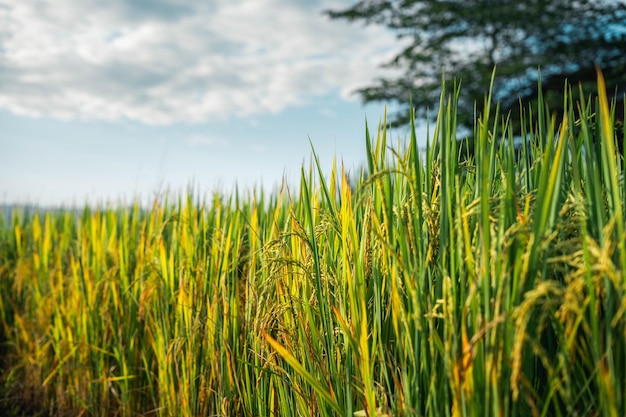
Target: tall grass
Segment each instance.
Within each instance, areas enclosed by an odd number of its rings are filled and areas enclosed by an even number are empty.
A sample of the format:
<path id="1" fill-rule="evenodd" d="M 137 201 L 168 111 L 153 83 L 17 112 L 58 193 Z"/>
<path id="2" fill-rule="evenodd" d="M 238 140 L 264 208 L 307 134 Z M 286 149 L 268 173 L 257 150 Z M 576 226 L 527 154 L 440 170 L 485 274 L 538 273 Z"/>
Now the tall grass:
<path id="1" fill-rule="evenodd" d="M 334 161 L 328 177 L 315 153 L 295 193 L 286 186 L 278 194 L 214 195 L 211 201 L 196 200 L 192 194 L 155 202 L 151 210 L 86 208 L 82 213 L 15 213 L 0 226 L 0 320 L 5 341 L 4 413 L 34 413 L 58 415 L 261 416 L 622 416 L 626 414 L 626 257 L 623 158 L 615 152 L 612 109 L 599 74 L 599 99 L 578 104 L 565 92 L 566 113 L 560 128 L 539 96 L 539 112 L 521 108 L 523 144 L 515 149 L 513 129 L 489 99 L 472 135 L 475 153 L 467 157 L 458 148 L 456 103 L 462 90 L 442 91 L 440 108 L 428 146 L 420 150 L 414 127 L 406 143 L 392 144 L 384 119 L 373 135 L 366 129 L 367 166 L 353 188 L 343 167 Z"/>

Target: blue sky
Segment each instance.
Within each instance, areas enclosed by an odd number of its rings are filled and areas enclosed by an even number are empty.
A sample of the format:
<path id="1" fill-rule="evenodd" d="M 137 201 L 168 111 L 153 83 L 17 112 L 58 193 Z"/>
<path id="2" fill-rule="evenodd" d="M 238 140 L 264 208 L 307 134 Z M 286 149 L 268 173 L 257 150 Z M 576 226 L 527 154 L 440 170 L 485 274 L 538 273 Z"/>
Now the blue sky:
<path id="1" fill-rule="evenodd" d="M 0 0 L 0 203 L 57 206 L 129 202 L 136 198 L 146 202 L 162 191 L 185 191 L 191 184 L 202 193 L 232 190 L 236 182 L 242 189 L 261 185 L 270 191 L 285 178 L 296 182 L 303 162 L 309 164 L 311 138 L 324 166 L 330 167 L 334 154 L 350 169 L 364 160 L 365 118 L 374 129 L 383 115 L 383 103 L 363 107 L 352 91 L 387 73 L 379 67 L 399 49 L 397 38 L 385 29 L 327 20 L 321 10 L 349 6 L 354 1 L 234 0 L 187 1 L 179 0 L 31 0 Z"/>

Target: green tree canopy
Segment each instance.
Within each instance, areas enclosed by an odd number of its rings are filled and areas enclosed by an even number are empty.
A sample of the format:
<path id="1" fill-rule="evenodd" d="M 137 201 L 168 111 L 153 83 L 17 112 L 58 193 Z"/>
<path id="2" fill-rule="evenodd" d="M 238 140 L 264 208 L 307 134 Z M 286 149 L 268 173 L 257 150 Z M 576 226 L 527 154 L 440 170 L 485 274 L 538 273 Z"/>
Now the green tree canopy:
<path id="1" fill-rule="evenodd" d="M 472 124 L 475 102 L 479 111 L 489 85 L 494 65 L 497 69 L 494 92 L 504 109 L 518 109 L 519 100 L 528 105 L 537 94 L 537 76 L 539 67 L 546 86 L 559 94 L 547 95 L 550 108 L 558 112 L 562 107 L 562 92 L 565 79 L 575 86 L 579 83 L 595 85 L 595 63 L 602 68 L 609 88 L 626 88 L 626 0 L 363 0 L 346 9 L 325 11 L 332 18 L 383 25 L 395 32 L 399 38 L 408 39 L 408 43 L 386 66 L 400 68 L 405 72 L 398 78 L 380 78 L 371 85 L 358 90 L 364 102 L 378 101 L 397 102 L 404 105 L 412 101 L 417 117 L 423 117 L 438 103 L 442 72 L 449 82 L 453 78 L 461 81 L 463 94 L 459 106 L 460 123 Z M 396 115 L 395 124 L 408 122 L 408 111 Z"/>

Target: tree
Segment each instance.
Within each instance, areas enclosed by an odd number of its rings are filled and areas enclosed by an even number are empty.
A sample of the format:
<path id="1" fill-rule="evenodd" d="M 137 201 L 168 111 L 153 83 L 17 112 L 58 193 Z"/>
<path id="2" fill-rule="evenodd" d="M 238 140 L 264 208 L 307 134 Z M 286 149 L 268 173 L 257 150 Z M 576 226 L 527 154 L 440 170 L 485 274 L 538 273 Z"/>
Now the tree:
<path id="1" fill-rule="evenodd" d="M 379 78 L 373 85 L 357 90 L 364 102 L 378 101 L 397 102 L 404 106 L 411 100 L 418 118 L 426 116 L 428 109 L 433 110 L 439 99 L 442 75 L 449 81 L 453 78 L 461 81 L 462 93 L 459 104 L 459 122 L 469 127 L 473 123 L 475 103 L 479 112 L 495 65 L 494 95 L 505 111 L 510 110 L 513 118 L 519 114 L 519 102 L 528 105 L 536 95 L 538 69 L 549 88 L 561 94 L 546 94 L 550 108 L 555 111 L 562 109 L 562 89 L 566 78 L 576 88 L 578 82 L 595 85 L 595 63 L 603 69 L 608 86 L 623 89 L 626 85 L 626 0 L 363 0 L 344 10 L 326 10 L 326 14 L 334 19 L 342 19 L 386 26 L 409 43 L 386 66 L 404 69 L 404 74 L 397 79 Z M 402 124 L 409 120 L 408 111 L 403 111 L 392 122 Z"/>

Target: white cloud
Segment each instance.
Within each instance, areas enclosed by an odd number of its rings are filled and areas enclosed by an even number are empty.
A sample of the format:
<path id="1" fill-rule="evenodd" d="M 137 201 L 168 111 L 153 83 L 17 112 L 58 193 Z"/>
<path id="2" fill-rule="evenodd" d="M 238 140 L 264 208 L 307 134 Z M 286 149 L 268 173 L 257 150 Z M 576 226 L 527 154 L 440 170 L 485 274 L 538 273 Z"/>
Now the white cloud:
<path id="1" fill-rule="evenodd" d="M 321 14 L 328 2 L 296 2 L 288 0 L 219 0 L 208 2 L 166 0 L 150 1 L 112 0 L 105 2 L 94 0 L 0 0 L 0 107 L 18 114 L 53 117 L 113 120 L 128 119 L 153 124 L 202 121 L 277 112 L 289 106 L 304 104 L 313 97 L 340 92 L 346 99 L 354 88 L 368 83 L 381 71 L 377 68 L 399 47 L 393 35 L 380 28 L 350 25 L 343 21 L 331 21 Z"/>

